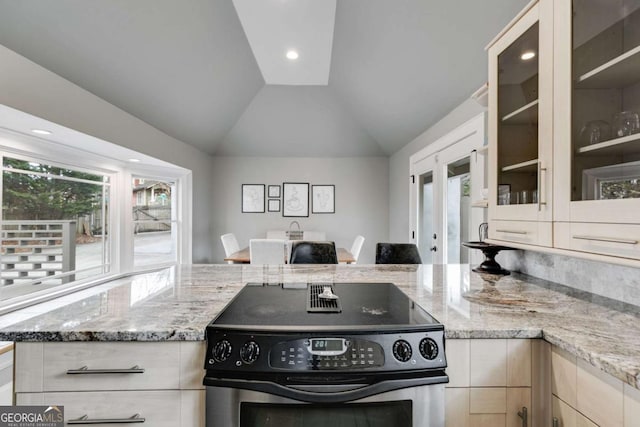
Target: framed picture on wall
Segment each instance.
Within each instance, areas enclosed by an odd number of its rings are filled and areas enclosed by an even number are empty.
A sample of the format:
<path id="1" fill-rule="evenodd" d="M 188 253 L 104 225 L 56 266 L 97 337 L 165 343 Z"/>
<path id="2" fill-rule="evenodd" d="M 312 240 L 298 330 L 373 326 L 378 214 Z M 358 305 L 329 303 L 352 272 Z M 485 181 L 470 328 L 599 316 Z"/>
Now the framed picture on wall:
<path id="1" fill-rule="evenodd" d="M 331 214 L 335 213 L 335 185 L 312 185 L 312 213 L 317 214 L 331 213 Z"/>
<path id="2" fill-rule="evenodd" d="M 269 185 L 268 188 L 268 198 L 279 198 L 281 197 L 280 192 L 280 185 Z"/>
<path id="3" fill-rule="evenodd" d="M 279 212 L 280 210 L 280 199 L 269 199 L 268 202 L 268 212 Z"/>
<path id="4" fill-rule="evenodd" d="M 309 183 L 283 183 L 283 198 L 282 207 L 283 217 L 309 217 Z"/>
<path id="5" fill-rule="evenodd" d="M 265 213 L 265 184 L 242 184 L 242 213 Z"/>

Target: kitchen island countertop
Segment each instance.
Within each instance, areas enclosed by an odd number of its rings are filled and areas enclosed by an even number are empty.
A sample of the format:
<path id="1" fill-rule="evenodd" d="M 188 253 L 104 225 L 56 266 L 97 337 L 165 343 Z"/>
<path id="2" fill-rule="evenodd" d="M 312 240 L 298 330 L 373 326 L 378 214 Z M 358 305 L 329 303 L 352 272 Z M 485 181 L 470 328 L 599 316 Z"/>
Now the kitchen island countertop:
<path id="1" fill-rule="evenodd" d="M 205 327 L 246 283 L 367 282 L 392 282 L 444 324 L 447 338 L 541 338 L 571 353 L 636 388 L 640 388 L 640 308 L 524 275 L 497 276 L 473 273 L 468 265 L 342 265 L 318 266 L 186 265 L 128 277 L 74 293 L 0 317 L 0 341 L 127 341 L 204 340 Z"/>

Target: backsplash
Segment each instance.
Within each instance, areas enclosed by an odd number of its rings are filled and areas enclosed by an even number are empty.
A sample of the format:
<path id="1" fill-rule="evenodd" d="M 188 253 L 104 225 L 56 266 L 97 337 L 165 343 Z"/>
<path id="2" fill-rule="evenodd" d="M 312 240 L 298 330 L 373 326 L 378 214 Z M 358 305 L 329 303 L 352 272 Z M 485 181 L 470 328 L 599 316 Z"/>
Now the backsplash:
<path id="1" fill-rule="evenodd" d="M 550 281 L 637 306 L 640 306 L 640 269 L 564 256 L 531 251 L 517 250 L 519 251 L 504 251 L 498 255 L 497 260 L 505 269 L 516 271 L 535 277 Z"/>

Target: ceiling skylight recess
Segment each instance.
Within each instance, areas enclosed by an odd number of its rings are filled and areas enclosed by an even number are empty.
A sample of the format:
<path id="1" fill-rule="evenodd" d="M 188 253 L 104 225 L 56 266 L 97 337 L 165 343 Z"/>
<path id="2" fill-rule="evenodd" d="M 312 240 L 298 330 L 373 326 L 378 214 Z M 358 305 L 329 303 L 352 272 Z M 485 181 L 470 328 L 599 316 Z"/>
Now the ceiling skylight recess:
<path id="1" fill-rule="evenodd" d="M 328 85 L 335 22 L 336 0 L 233 0 L 236 11 L 266 84 L 283 85 Z"/>

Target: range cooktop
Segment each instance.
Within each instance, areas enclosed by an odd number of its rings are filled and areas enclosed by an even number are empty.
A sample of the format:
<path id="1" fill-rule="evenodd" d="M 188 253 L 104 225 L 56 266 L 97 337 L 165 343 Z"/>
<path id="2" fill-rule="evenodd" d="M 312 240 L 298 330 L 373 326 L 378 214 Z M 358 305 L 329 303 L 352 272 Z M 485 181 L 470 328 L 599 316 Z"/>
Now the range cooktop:
<path id="1" fill-rule="evenodd" d="M 258 284 L 248 283 L 217 317 L 212 321 L 210 326 L 231 329 L 242 329 L 255 331 L 302 330 L 340 330 L 351 329 L 364 330 L 429 328 L 442 329 L 442 325 L 428 313 L 416 304 L 392 283 L 322 283 Z"/>

